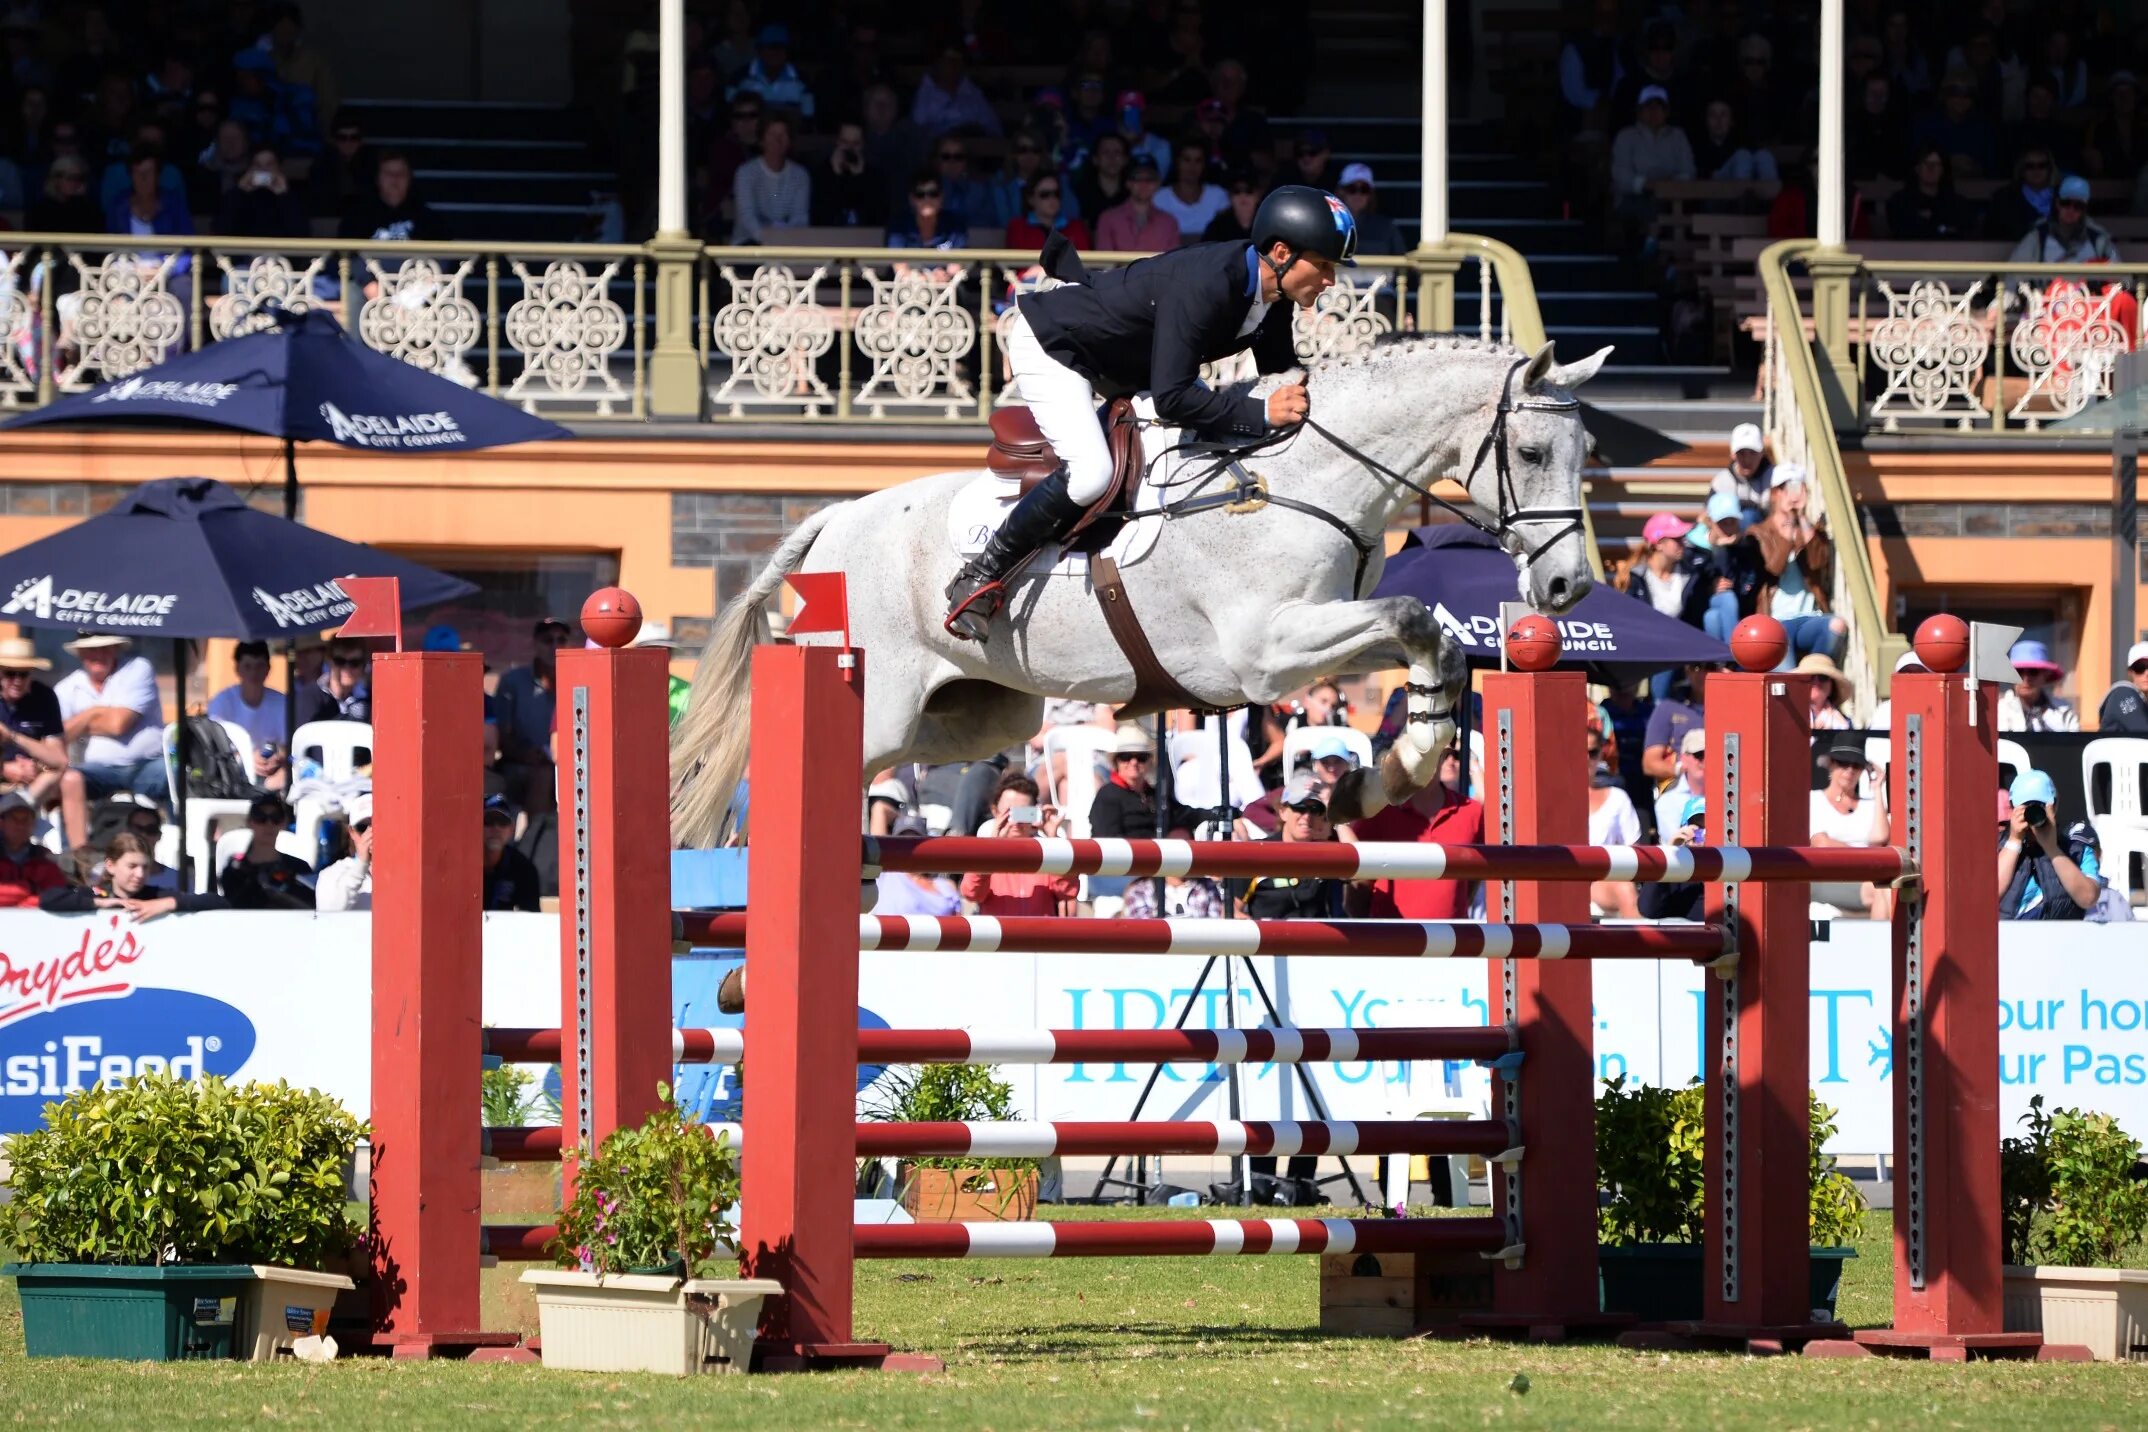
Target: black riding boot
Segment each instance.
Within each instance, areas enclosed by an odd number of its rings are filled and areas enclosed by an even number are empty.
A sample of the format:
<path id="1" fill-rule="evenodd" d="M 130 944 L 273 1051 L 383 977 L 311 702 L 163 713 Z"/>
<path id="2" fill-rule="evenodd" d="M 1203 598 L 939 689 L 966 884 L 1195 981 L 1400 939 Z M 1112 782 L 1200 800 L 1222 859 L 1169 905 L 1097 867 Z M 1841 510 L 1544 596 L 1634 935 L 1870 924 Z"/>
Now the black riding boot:
<path id="1" fill-rule="evenodd" d="M 1063 464 L 1020 499 L 982 551 L 965 565 L 945 590 L 950 605 L 945 624 L 947 631 L 958 638 L 984 643 L 988 638 L 991 620 L 1005 604 L 1004 580 L 1031 555 L 1066 535 L 1086 511 L 1068 496 L 1068 471 Z"/>

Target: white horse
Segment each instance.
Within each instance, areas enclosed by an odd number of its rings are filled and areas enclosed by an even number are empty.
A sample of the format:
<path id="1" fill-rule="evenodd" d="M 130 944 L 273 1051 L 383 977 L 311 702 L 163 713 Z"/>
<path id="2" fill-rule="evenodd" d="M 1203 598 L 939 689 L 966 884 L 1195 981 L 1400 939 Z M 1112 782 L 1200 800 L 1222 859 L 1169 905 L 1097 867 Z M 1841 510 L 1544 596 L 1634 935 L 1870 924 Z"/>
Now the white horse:
<path id="1" fill-rule="evenodd" d="M 1467 516 L 1495 534 L 1517 563 L 1521 596 L 1539 611 L 1565 612 L 1592 587 L 1580 495 L 1587 439 L 1572 390 L 1594 374 L 1611 350 L 1562 368 L 1547 345 L 1533 356 L 1464 338 L 1393 335 L 1358 353 L 1317 361 L 1307 372 L 1312 421 L 1243 459 L 1271 500 L 1170 515 L 1151 549 L 1122 563 L 1124 587 L 1161 664 L 1188 691 L 1215 709 L 1274 701 L 1320 675 L 1409 667 L 1409 721 L 1375 784 L 1368 772 L 1335 813 L 1360 817 L 1425 787 L 1455 735 L 1451 716 L 1466 684 L 1465 661 L 1421 601 L 1363 598 L 1380 579 L 1387 527 L 1433 478 L 1457 475 L 1469 493 Z M 943 762 L 981 757 L 1027 740 L 1039 729 L 1047 696 L 1123 704 L 1136 684 L 1086 579 L 1025 569 L 984 646 L 945 633 L 942 591 L 962 560 L 949 541 L 948 505 L 979 471 L 925 477 L 817 511 L 787 538 L 759 577 L 726 608 L 701 658 L 689 711 L 673 736 L 673 837 L 684 846 L 714 844 L 747 761 L 750 647 L 767 639 L 766 604 L 792 571 L 845 573 L 852 640 L 868 654 L 861 773 L 904 761 Z M 1262 395 L 1283 378 L 1272 375 L 1251 386 Z"/>

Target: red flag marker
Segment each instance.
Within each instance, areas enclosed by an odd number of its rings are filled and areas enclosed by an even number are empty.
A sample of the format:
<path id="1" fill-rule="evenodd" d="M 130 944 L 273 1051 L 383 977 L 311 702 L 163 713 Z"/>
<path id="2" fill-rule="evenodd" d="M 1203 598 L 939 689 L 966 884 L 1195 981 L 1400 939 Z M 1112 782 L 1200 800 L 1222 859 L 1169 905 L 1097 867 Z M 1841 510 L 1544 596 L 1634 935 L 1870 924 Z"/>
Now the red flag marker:
<path id="1" fill-rule="evenodd" d="M 393 577 L 367 578 L 347 576 L 339 579 L 338 584 L 353 604 L 353 610 L 336 635 L 341 638 L 370 637 L 389 637 L 394 639 L 396 651 L 402 650 L 402 629 L 399 580 Z"/>
<path id="2" fill-rule="evenodd" d="M 848 624 L 846 577 L 840 572 L 792 574 L 786 581 L 798 597 L 800 605 L 793 614 L 787 631 L 790 636 L 823 632 L 840 632 L 845 649 L 851 646 Z"/>

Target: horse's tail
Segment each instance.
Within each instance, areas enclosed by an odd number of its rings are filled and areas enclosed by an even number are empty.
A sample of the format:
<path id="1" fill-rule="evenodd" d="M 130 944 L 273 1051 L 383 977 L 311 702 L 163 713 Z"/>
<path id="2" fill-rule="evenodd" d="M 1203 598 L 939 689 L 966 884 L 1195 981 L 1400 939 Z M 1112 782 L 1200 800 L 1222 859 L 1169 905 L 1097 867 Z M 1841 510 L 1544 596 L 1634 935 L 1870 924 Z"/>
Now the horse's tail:
<path id="1" fill-rule="evenodd" d="M 732 817 L 735 791 L 746 770 L 749 746 L 750 664 L 752 646 L 770 639 L 765 604 L 802 561 L 833 514 L 844 504 L 833 504 L 810 515 L 785 540 L 755 580 L 726 606 L 698 662 L 688 710 L 671 737 L 671 818 L 674 844 L 685 849 L 716 846 Z"/>

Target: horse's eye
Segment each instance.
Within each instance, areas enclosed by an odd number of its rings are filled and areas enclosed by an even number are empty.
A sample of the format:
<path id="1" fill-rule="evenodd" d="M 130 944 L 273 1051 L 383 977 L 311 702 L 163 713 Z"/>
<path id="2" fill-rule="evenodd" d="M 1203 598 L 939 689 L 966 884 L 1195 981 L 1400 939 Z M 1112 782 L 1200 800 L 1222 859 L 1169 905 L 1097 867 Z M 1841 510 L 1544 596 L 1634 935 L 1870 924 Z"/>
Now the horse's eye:
<path id="1" fill-rule="evenodd" d="M 1518 449 L 1519 456 L 1525 463 L 1533 465 L 1541 464 L 1545 458 L 1545 449 L 1535 446 L 1523 446 Z"/>

